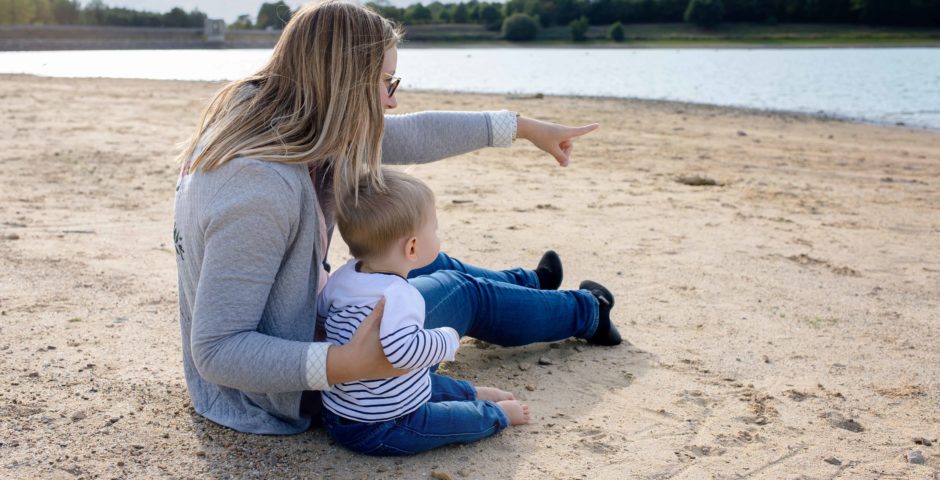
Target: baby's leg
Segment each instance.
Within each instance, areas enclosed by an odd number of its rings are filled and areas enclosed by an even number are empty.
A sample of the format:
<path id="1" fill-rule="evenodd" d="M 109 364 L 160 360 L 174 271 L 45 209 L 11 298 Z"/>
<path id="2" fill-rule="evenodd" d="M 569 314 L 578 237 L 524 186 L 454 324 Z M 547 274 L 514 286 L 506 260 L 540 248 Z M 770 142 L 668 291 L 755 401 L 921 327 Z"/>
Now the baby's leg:
<path id="1" fill-rule="evenodd" d="M 509 417 L 510 425 L 515 425 L 526 424 L 530 422 L 529 407 L 516 400 L 506 400 L 497 402 L 497 404 L 504 412 Z"/>
<path id="2" fill-rule="evenodd" d="M 430 401 L 434 402 L 468 400 L 483 400 L 497 402 L 516 399 L 512 393 L 491 387 L 475 387 L 469 381 L 455 379 L 447 376 L 434 373 L 430 374 L 432 386 L 432 395 Z"/>
<path id="3" fill-rule="evenodd" d="M 371 439 L 372 446 L 358 451 L 372 455 L 383 456 L 408 455 L 414 454 L 451 444 L 462 444 L 474 442 L 493 435 L 512 424 L 517 424 L 509 414 L 519 418 L 522 406 L 501 405 L 509 401 L 497 403 L 485 401 L 447 401 L 441 402 L 427 403 L 414 412 L 394 421 L 394 425 L 379 436 Z"/>
<path id="4" fill-rule="evenodd" d="M 476 393 L 476 398 L 480 400 L 486 400 L 494 402 L 499 402 L 507 400 L 515 400 L 514 394 L 497 388 L 489 387 L 480 387 L 475 387 Z"/>

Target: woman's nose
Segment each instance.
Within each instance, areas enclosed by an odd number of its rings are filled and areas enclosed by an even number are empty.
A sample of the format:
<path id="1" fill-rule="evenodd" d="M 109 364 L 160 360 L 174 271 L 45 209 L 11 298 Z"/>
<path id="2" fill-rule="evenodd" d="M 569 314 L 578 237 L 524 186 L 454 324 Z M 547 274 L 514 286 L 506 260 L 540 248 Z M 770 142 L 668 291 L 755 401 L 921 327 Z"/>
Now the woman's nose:
<path id="1" fill-rule="evenodd" d="M 384 104 L 384 108 L 387 109 L 392 109 L 396 108 L 398 104 L 397 99 L 393 96 L 391 97 L 386 97 L 386 100 Z"/>

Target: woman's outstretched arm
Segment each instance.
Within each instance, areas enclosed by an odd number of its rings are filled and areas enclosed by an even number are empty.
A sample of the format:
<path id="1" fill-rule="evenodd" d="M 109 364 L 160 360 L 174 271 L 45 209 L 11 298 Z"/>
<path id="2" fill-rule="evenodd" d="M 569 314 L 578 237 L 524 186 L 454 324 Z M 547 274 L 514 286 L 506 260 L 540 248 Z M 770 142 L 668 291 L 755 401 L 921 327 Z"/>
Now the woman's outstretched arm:
<path id="1" fill-rule="evenodd" d="M 489 112 L 451 112 L 437 111 L 385 116 L 385 135 L 383 141 L 383 163 L 390 164 L 426 163 L 470 152 L 486 147 L 510 147 L 515 138 L 525 139 L 554 157 L 561 167 L 569 164 L 575 138 L 587 134 L 600 126 L 596 123 L 578 127 L 571 127 L 521 116 L 517 117 L 514 112 L 504 110 Z"/>
<path id="2" fill-rule="evenodd" d="M 385 132 L 382 145 L 383 163 L 390 164 L 403 164 L 426 163 L 466 153 L 490 146 L 498 146 L 507 147 L 511 145 L 516 115 L 509 111 L 491 112 L 468 112 L 428 111 L 408 114 L 385 116 Z"/>

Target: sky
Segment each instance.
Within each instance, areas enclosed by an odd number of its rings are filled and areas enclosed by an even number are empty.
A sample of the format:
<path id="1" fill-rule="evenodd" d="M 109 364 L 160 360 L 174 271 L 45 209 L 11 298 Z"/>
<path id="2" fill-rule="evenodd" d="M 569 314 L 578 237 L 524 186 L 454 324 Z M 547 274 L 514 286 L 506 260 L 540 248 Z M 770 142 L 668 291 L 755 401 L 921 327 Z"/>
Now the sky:
<path id="1" fill-rule="evenodd" d="M 189 11 L 197 8 L 212 18 L 222 18 L 228 23 L 233 23 L 240 14 L 249 14 L 253 19 L 257 14 L 258 10 L 265 0 L 103 0 L 107 6 L 120 7 L 164 13 L 175 7 L 179 7 Z M 406 6 L 417 2 L 417 0 L 390 0 L 391 5 Z M 293 9 L 307 2 L 300 0 L 284 0 Z M 427 0 L 423 3 L 430 3 L 434 0 Z M 277 0 L 266 0 L 272 3 Z"/>

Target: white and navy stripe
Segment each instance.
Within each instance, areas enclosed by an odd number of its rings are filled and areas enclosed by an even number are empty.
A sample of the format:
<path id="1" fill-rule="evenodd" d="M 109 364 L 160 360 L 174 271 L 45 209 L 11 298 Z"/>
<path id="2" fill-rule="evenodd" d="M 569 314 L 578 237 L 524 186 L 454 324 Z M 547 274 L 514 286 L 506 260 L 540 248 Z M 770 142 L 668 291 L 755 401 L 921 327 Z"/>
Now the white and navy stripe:
<path id="1" fill-rule="evenodd" d="M 335 345 L 342 345 L 348 342 L 379 300 L 384 297 L 386 301 L 380 331 L 380 341 L 387 358 L 394 367 L 413 371 L 400 377 L 368 381 L 352 382 L 336 385 L 322 396 L 324 405 L 329 411 L 351 420 L 370 423 L 389 420 L 414 411 L 430 399 L 431 385 L 427 367 L 453 358 L 458 346 L 458 334 L 451 328 L 423 329 L 425 304 L 422 297 L 407 281 L 397 276 L 357 272 L 352 261 L 338 269 L 331 277 L 320 298 L 320 314 L 325 317 L 325 327 L 328 341 Z"/>

